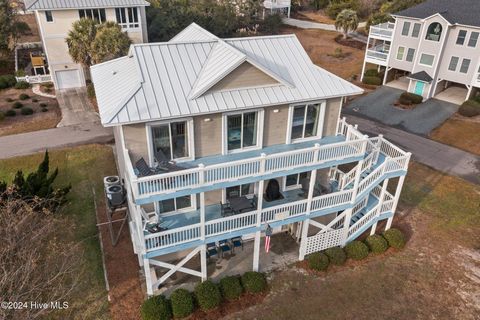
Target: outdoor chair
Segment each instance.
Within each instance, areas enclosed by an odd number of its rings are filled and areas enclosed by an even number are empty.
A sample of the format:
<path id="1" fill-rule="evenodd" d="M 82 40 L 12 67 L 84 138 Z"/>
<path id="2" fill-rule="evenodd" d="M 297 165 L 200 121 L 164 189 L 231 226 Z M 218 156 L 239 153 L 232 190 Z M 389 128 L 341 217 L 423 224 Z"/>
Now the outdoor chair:
<path id="1" fill-rule="evenodd" d="M 224 217 L 230 216 L 234 214 L 234 210 L 231 207 L 229 203 L 222 204 L 224 203 L 220 202 L 221 212 L 221 216 Z"/>
<path id="2" fill-rule="evenodd" d="M 222 259 L 223 257 L 225 252 L 228 251 L 229 251 L 231 255 L 232 251 L 232 247 L 228 242 L 227 240 L 222 240 L 220 241 L 219 242 L 219 247 L 221 251 L 222 255 Z"/>
<path id="3" fill-rule="evenodd" d="M 167 172 L 178 171 L 186 169 L 185 167 L 180 166 L 176 165 L 174 161 L 169 160 L 161 149 L 160 149 L 155 152 L 154 156 L 160 170 L 167 171 Z"/>
<path id="4" fill-rule="evenodd" d="M 137 172 L 134 172 L 140 177 L 149 176 L 151 175 L 158 174 L 158 171 L 154 169 L 149 167 L 144 158 L 142 156 L 135 164 L 135 168 Z M 138 175 L 137 173 L 138 171 Z"/>
<path id="5" fill-rule="evenodd" d="M 210 258 L 214 256 L 218 256 L 218 249 L 217 245 L 213 242 L 214 243 L 208 243 L 207 246 L 207 257 Z"/>
<path id="6" fill-rule="evenodd" d="M 244 248 L 243 245 L 243 241 L 241 237 L 234 237 L 236 238 L 232 238 L 231 241 L 233 248 L 233 253 L 235 250 L 235 248 L 240 247 L 242 248 L 242 252 Z"/>

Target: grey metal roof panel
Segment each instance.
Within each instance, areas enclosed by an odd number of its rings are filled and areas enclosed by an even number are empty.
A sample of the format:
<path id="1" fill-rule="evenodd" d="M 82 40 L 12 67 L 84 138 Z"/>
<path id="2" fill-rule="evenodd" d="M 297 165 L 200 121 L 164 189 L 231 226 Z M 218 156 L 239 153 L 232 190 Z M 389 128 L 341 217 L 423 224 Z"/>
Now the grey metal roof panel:
<path id="1" fill-rule="evenodd" d="M 446 20 L 452 24 L 460 24 L 480 27 L 480 21 L 479 15 L 480 11 L 480 0 L 427 0 L 427 1 L 394 14 L 394 16 L 400 16 L 417 18 L 422 19 L 432 16 L 437 13 L 443 16 Z"/>
<path id="2" fill-rule="evenodd" d="M 96 8 L 117 7 L 140 6 L 150 6 L 149 2 L 142 0 L 25 0 L 25 5 L 27 10 L 55 10 L 66 9 L 89 8 Z"/>
<path id="3" fill-rule="evenodd" d="M 421 72 L 414 73 L 408 76 L 408 78 L 421 81 L 424 82 L 431 83 L 433 79 L 428 73 L 424 71 L 419 71 Z"/>
<path id="4" fill-rule="evenodd" d="M 191 24 L 171 39 L 170 42 L 189 42 L 202 41 L 206 41 L 214 39 L 218 39 L 219 38 L 201 27 L 195 23 L 191 23 Z"/>
<path id="5" fill-rule="evenodd" d="M 358 94 L 363 91 L 354 85 L 324 70 L 313 64 L 298 40 L 294 35 L 260 37 L 187 42 L 174 42 L 134 45 L 131 51 L 132 56 L 128 61 L 135 60 L 121 73 L 128 84 L 122 84 L 118 89 L 112 87 L 123 79 L 119 72 L 112 77 L 112 70 L 120 66 L 108 63 L 92 67 L 92 76 L 98 98 L 102 124 L 110 125 L 166 119 L 226 111 L 317 100 L 334 97 Z M 190 93 L 202 75 L 211 54 L 220 43 L 224 46 L 231 46 L 230 52 L 239 52 L 255 65 L 259 66 L 269 73 L 288 80 L 275 86 L 231 89 L 219 91 L 207 91 L 198 96 L 192 97 Z M 205 81 L 215 78 L 215 74 L 210 72 Z M 137 68 L 136 77 L 129 77 L 133 72 L 133 68 Z M 123 98 L 116 100 L 109 95 L 119 95 Z M 115 83 L 108 78 L 116 77 Z M 219 66 L 224 63 L 218 58 Z M 130 90 L 126 90 L 125 86 L 130 86 Z M 121 102 L 114 107 L 116 101 Z M 127 92 L 131 95 L 125 98 Z"/>

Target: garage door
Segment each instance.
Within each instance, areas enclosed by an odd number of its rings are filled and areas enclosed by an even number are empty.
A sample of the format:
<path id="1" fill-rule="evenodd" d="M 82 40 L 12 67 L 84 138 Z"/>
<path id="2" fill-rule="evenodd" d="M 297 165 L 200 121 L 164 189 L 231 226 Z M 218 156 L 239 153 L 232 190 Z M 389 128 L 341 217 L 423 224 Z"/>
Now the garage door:
<path id="1" fill-rule="evenodd" d="M 81 87 L 83 86 L 81 82 L 80 75 L 78 70 L 65 70 L 63 71 L 56 71 L 56 77 L 58 89 L 65 89 L 72 88 Z"/>

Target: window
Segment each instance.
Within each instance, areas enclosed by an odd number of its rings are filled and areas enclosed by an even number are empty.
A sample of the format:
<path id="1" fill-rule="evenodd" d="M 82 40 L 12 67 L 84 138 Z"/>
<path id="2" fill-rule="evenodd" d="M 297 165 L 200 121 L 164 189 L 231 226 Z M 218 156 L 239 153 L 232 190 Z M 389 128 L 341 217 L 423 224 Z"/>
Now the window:
<path id="1" fill-rule="evenodd" d="M 422 54 L 419 63 L 428 66 L 432 66 L 434 61 L 434 56 L 429 54 Z"/>
<path id="2" fill-rule="evenodd" d="M 467 73 L 470 65 L 471 61 L 470 59 L 463 59 L 462 62 L 460 69 L 460 72 L 463 73 Z"/>
<path id="3" fill-rule="evenodd" d="M 241 114 L 227 115 L 226 119 L 227 127 L 226 129 L 227 133 L 227 151 L 246 149 L 245 148 L 253 147 L 257 146 L 258 142 L 258 112 L 246 112 Z"/>
<path id="4" fill-rule="evenodd" d="M 303 180 L 309 177 L 309 172 L 303 172 L 303 173 L 288 175 L 285 178 L 285 189 L 293 189 L 298 188 L 301 184 L 302 180 Z"/>
<path id="5" fill-rule="evenodd" d="M 139 21 L 138 8 L 134 7 L 130 7 L 126 8 L 117 8 L 115 9 L 117 22 L 122 28 L 126 29 L 139 28 Z"/>
<path id="6" fill-rule="evenodd" d="M 427 30 L 426 39 L 427 40 L 435 41 L 439 41 L 441 36 L 442 31 L 442 27 L 440 23 L 435 22 L 431 24 L 430 24 Z"/>
<path id="7" fill-rule="evenodd" d="M 396 58 L 398 59 L 396 60 L 403 60 L 403 59 L 405 48 L 400 46 L 399 48 L 398 46 L 397 54 Z"/>
<path id="8" fill-rule="evenodd" d="M 303 105 L 295 106 L 293 109 L 292 123 L 291 130 L 291 140 L 308 138 L 317 136 L 318 134 L 319 123 L 320 119 L 319 119 L 321 104 L 312 104 L 308 105 Z"/>
<path id="9" fill-rule="evenodd" d="M 79 16 L 81 19 L 84 18 L 92 19 L 97 21 L 100 23 L 102 23 L 106 21 L 106 14 L 105 9 L 83 9 L 79 10 Z"/>
<path id="10" fill-rule="evenodd" d="M 182 158 L 186 158 L 190 156 L 188 134 L 188 128 L 186 120 L 181 122 L 174 122 L 166 124 L 153 126 L 151 130 L 153 147 L 153 153 L 155 154 L 161 151 L 169 160 Z"/>
<path id="11" fill-rule="evenodd" d="M 407 52 L 406 59 L 407 60 L 405 61 L 412 62 L 414 57 L 415 51 L 415 49 L 411 48 L 409 48 Z"/>
<path id="12" fill-rule="evenodd" d="M 226 199 L 237 198 L 243 196 L 254 194 L 254 184 L 252 183 L 250 184 L 245 184 L 226 188 Z"/>
<path id="13" fill-rule="evenodd" d="M 419 23 L 415 23 L 413 27 L 412 33 L 412 37 L 418 38 L 420 32 L 421 26 L 421 24 Z"/>
<path id="14" fill-rule="evenodd" d="M 479 36 L 479 32 L 471 32 L 470 38 L 468 44 L 469 47 L 473 47 L 474 48 L 476 47 Z"/>
<path id="15" fill-rule="evenodd" d="M 458 34 L 456 44 L 459 45 L 463 45 L 465 41 L 467 33 L 467 31 L 465 30 L 460 30 Z"/>
<path id="16" fill-rule="evenodd" d="M 52 11 L 45 11 L 46 21 L 49 22 L 53 22 L 53 15 Z"/>
<path id="17" fill-rule="evenodd" d="M 409 22 L 404 22 L 402 30 L 402 35 L 404 36 L 408 36 L 409 34 L 410 27 L 411 23 Z"/>
<path id="18" fill-rule="evenodd" d="M 160 213 L 165 213 L 172 212 L 187 208 L 191 208 L 192 206 L 191 196 L 190 195 L 186 196 L 159 201 L 159 209 Z"/>
<path id="19" fill-rule="evenodd" d="M 459 57 L 452 56 L 449 64 L 448 70 L 452 71 L 456 71 L 459 60 Z"/>

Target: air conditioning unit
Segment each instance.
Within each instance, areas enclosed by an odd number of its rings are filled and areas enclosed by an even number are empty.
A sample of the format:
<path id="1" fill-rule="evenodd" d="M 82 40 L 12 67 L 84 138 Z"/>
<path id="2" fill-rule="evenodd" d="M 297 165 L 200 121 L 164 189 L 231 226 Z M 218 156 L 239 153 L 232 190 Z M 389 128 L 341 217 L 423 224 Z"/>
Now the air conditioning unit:
<path id="1" fill-rule="evenodd" d="M 119 176 L 108 176 L 104 177 L 104 186 L 106 190 L 109 186 L 117 185 L 121 185 L 121 181 Z"/>
<path id="2" fill-rule="evenodd" d="M 106 194 L 110 207 L 118 207 L 122 205 L 125 201 L 125 195 L 124 191 L 123 186 L 119 185 L 112 185 L 106 188 Z"/>

